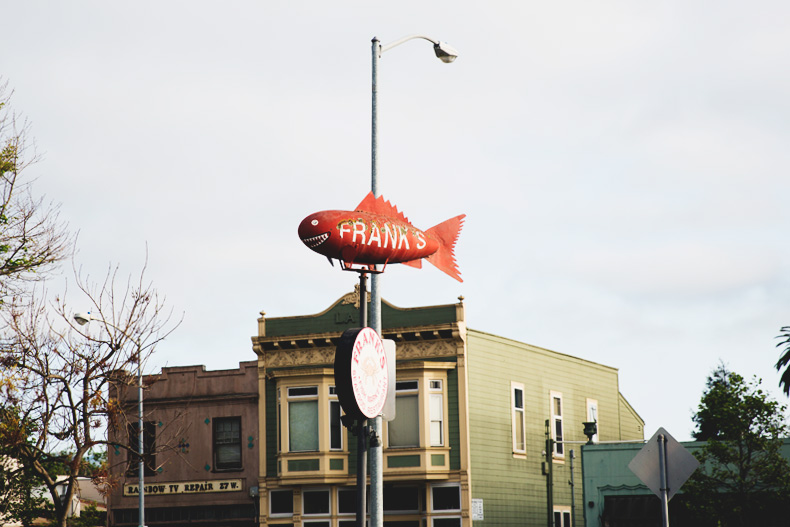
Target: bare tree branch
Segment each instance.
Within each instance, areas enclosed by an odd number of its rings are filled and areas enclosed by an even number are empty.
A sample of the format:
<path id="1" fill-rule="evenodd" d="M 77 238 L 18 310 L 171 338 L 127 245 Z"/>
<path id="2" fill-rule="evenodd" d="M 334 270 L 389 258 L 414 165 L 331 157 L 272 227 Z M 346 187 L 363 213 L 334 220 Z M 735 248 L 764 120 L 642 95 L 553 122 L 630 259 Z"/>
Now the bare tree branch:
<path id="1" fill-rule="evenodd" d="M 84 470 L 85 456 L 102 444 L 129 451 L 130 446 L 123 441 L 109 442 L 106 432 L 107 427 L 126 426 L 123 409 L 114 395 L 120 387 L 134 385 L 137 379 L 128 372 L 137 370 L 181 321 L 171 322 L 172 311 L 165 308 L 164 300 L 145 277 L 145 268 L 136 279 L 128 279 L 118 288 L 118 267 L 110 267 L 103 280 L 95 282 L 75 271 L 75 284 L 91 308 L 93 322 L 81 327 L 73 320 L 73 312 L 60 295 L 49 306 L 40 300 L 22 304 L 13 304 L 0 312 L 6 326 L 0 338 L 0 361 L 5 371 L 0 377 L 0 443 L 3 449 L 0 453 L 12 456 L 39 476 L 52 495 L 58 524 L 65 526 L 66 509 L 58 497 L 56 485 L 67 485 L 65 504 L 70 502 L 76 479 Z M 65 466 L 66 480 L 58 482 L 50 467 L 53 459 Z M 161 444 L 159 450 L 169 449 L 171 445 Z"/>

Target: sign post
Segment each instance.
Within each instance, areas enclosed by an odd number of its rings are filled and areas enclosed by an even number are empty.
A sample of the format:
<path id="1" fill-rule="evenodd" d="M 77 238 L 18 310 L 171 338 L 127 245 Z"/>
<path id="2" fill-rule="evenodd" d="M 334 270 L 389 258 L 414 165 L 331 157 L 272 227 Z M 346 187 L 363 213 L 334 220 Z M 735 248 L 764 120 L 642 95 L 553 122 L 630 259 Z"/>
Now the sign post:
<path id="1" fill-rule="evenodd" d="M 662 522 L 663 527 L 669 527 L 668 508 L 668 503 L 699 465 L 699 461 L 663 428 L 659 429 L 627 466 L 657 497 L 661 498 Z"/>

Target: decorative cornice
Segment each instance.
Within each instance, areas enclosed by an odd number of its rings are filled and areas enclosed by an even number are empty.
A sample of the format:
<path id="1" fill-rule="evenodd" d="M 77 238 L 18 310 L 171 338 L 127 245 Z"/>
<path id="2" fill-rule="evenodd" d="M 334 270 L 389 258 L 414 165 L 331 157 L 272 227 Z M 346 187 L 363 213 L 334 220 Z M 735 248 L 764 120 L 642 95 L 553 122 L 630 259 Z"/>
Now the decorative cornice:
<path id="1" fill-rule="evenodd" d="M 265 351 L 262 357 L 261 367 L 267 370 L 273 368 L 288 368 L 312 366 L 325 366 L 334 364 L 335 347 L 315 347 L 307 348 L 276 349 Z M 440 340 L 424 341 L 419 340 L 415 341 L 402 341 L 397 343 L 396 355 L 398 360 L 412 360 L 457 357 L 460 349 L 455 341 L 447 340 Z"/>

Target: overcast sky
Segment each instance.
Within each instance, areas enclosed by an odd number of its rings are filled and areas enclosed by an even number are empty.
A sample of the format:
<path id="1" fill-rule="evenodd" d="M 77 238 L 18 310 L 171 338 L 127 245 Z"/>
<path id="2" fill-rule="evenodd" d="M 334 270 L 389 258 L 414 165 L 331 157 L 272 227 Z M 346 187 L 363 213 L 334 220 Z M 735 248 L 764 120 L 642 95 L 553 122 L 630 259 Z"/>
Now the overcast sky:
<path id="1" fill-rule="evenodd" d="M 776 336 L 790 321 L 790 177 L 790 38 L 787 2 L 618 2 L 320 1 L 144 2 L 5 2 L 0 40 L 0 74 L 15 91 L 13 107 L 28 118 L 42 160 L 29 170 L 37 193 L 61 203 L 62 218 L 79 234 L 77 264 L 98 279 L 112 262 L 128 275 L 139 272 L 148 246 L 148 275 L 184 322 L 161 346 L 148 368 L 202 363 L 212 370 L 255 359 L 250 342 L 261 309 L 271 317 L 317 314 L 355 286 L 356 275 L 339 271 L 302 244 L 295 233 L 301 218 L 323 209 L 354 209 L 370 188 L 370 40 L 376 35 L 384 44 L 415 32 L 449 42 L 461 55 L 453 65 L 439 62 L 427 41 L 411 41 L 382 55 L 379 74 L 379 169 L 383 194 L 423 230 L 462 212 L 468 216 L 456 251 L 464 282 L 459 283 L 429 265 L 420 270 L 390 265 L 382 281 L 383 298 L 400 307 L 453 303 L 463 294 L 469 327 L 617 367 L 621 391 L 645 420 L 647 438 L 661 425 L 679 440 L 689 439 L 706 376 L 720 361 L 747 378 L 756 374 L 779 400 Z"/>

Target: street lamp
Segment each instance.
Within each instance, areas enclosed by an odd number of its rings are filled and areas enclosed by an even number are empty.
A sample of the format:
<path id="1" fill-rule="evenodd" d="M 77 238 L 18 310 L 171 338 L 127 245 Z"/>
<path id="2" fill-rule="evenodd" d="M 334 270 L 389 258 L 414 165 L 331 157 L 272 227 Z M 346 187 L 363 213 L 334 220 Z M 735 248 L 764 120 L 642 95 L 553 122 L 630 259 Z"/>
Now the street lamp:
<path id="1" fill-rule="evenodd" d="M 378 62 L 384 52 L 408 41 L 415 39 L 422 39 L 433 43 L 435 56 L 445 63 L 451 63 L 457 58 L 458 52 L 448 44 L 423 35 L 411 35 L 382 46 L 376 36 L 372 40 L 372 109 L 371 132 L 371 191 L 377 199 L 381 194 L 378 179 L 377 138 L 377 84 Z M 371 527 L 381 527 L 383 523 L 383 454 L 381 441 L 376 441 L 370 450 L 371 501 L 370 505 L 371 519 Z M 379 283 L 380 274 L 371 273 L 371 288 L 370 325 L 381 337 L 382 333 L 381 308 L 381 297 Z M 380 437 L 382 433 L 382 421 L 381 416 L 377 416 L 372 422 L 372 429 L 376 437 Z M 360 302 L 366 302 L 365 298 L 360 298 Z"/>
<path id="2" fill-rule="evenodd" d="M 139 341 L 131 337 L 125 332 L 113 324 L 97 317 L 92 316 L 90 312 L 74 314 L 73 318 L 79 325 L 83 326 L 94 320 L 100 320 L 105 324 L 117 330 L 137 346 L 137 357 L 138 405 L 138 448 L 139 462 L 138 471 L 139 527 L 145 527 L 144 493 L 144 437 L 143 432 L 144 428 L 143 417 L 143 391 L 142 370 L 141 366 L 142 360 L 142 348 Z"/>

